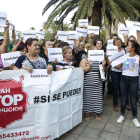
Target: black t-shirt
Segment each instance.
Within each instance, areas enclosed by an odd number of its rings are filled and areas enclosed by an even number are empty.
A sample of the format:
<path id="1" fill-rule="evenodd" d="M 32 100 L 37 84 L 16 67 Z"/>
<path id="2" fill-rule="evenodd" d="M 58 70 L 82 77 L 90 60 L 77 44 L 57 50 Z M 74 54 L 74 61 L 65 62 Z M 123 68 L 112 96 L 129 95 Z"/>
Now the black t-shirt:
<path id="1" fill-rule="evenodd" d="M 88 52 L 82 51 L 78 51 L 78 54 L 75 54 L 75 61 L 77 62 L 74 63 L 74 67 L 79 67 L 80 61 L 81 63 L 82 58 L 86 57 L 87 53 Z"/>

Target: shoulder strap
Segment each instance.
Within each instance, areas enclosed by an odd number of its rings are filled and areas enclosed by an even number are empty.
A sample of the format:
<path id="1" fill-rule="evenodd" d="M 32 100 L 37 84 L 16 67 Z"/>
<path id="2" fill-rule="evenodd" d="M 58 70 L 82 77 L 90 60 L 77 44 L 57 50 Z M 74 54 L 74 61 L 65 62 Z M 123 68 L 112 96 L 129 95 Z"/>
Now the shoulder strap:
<path id="1" fill-rule="evenodd" d="M 33 69 L 36 69 L 35 64 L 34 66 L 33 62 L 31 62 L 29 58 L 25 55 L 27 59 L 30 63 L 32 65 Z"/>

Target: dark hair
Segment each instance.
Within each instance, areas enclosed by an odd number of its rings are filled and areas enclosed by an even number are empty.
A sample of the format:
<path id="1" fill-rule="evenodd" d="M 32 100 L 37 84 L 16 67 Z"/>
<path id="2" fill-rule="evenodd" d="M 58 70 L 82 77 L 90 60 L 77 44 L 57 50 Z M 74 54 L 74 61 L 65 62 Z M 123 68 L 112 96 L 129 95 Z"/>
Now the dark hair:
<path id="1" fill-rule="evenodd" d="M 40 54 L 43 54 L 44 52 L 44 48 L 42 47 L 44 47 L 46 42 L 50 40 L 44 40 L 40 47 Z"/>
<path id="2" fill-rule="evenodd" d="M 136 40 L 135 36 L 131 35 L 130 37 L 129 35 L 128 42 L 132 36 L 135 40 L 136 42 Z"/>
<path id="3" fill-rule="evenodd" d="M 17 49 L 17 51 L 21 51 L 25 48 L 27 47 L 24 45 L 19 45 Z"/>
<path id="4" fill-rule="evenodd" d="M 140 55 L 139 51 L 139 47 L 140 47 L 138 43 L 137 42 L 133 42 L 132 44 L 132 48 L 135 48 L 135 53 L 138 55 Z"/>
<path id="5" fill-rule="evenodd" d="M 68 46 L 70 45 L 66 42 L 61 42 L 59 46 L 57 47 L 62 47 L 63 49 L 64 46 Z"/>
<path id="6" fill-rule="evenodd" d="M 55 41 L 55 39 L 50 39 L 51 42 Z"/>
<path id="7" fill-rule="evenodd" d="M 119 37 L 118 36 L 117 34 L 113 34 L 112 37 L 115 36 Z"/>
<path id="8" fill-rule="evenodd" d="M 94 46 L 96 46 L 97 42 L 100 41 L 102 42 L 102 50 L 103 48 L 103 41 L 100 39 L 95 39 L 94 42 Z"/>
<path id="9" fill-rule="evenodd" d="M 31 46 L 33 41 L 38 41 L 38 39 L 36 38 L 28 38 L 25 43 L 25 46 L 28 52 L 28 50 L 27 45 Z"/>

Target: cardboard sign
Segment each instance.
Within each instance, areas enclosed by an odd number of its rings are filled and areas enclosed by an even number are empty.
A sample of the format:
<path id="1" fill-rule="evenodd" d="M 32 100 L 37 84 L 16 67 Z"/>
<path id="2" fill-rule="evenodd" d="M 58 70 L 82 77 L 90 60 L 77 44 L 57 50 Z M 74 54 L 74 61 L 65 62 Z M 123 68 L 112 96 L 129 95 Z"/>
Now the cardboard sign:
<path id="1" fill-rule="evenodd" d="M 104 59 L 104 51 L 102 50 L 89 50 L 88 53 L 88 60 L 97 61 L 102 62 Z"/>
<path id="2" fill-rule="evenodd" d="M 25 39 L 23 40 L 27 40 L 29 38 L 36 38 L 36 31 L 34 30 L 24 30 L 26 31 L 22 31 L 22 37 Z"/>
<path id="3" fill-rule="evenodd" d="M 2 62 L 4 67 L 8 67 L 12 64 L 14 63 L 14 65 L 17 60 L 21 55 L 19 51 L 15 51 L 17 52 L 12 52 L 1 54 L 1 56 Z"/>
<path id="4" fill-rule="evenodd" d="M 39 39 L 44 39 L 45 32 L 43 31 L 36 31 L 36 37 L 37 35 Z"/>
<path id="5" fill-rule="evenodd" d="M 118 52 L 118 47 L 113 45 L 108 45 L 107 48 L 107 56 L 111 56 L 117 54 Z"/>
<path id="6" fill-rule="evenodd" d="M 58 39 L 59 40 L 67 40 L 68 36 L 68 33 L 65 31 L 57 31 Z"/>
<path id="7" fill-rule="evenodd" d="M 99 35 L 100 29 L 100 27 L 96 26 L 88 26 L 88 34 L 94 33 L 94 35 Z"/>
<path id="8" fill-rule="evenodd" d="M 122 51 L 116 54 L 109 57 L 109 61 L 113 63 L 112 64 L 111 63 L 112 67 L 114 67 L 122 63 L 127 60 L 127 55 L 126 55 L 124 50 L 122 50 Z"/>
<path id="9" fill-rule="evenodd" d="M 67 31 L 69 39 L 78 39 L 77 32 L 75 31 Z"/>
<path id="10" fill-rule="evenodd" d="M 79 27 L 84 27 L 82 26 L 88 27 L 88 19 L 79 19 L 78 22 Z"/>
<path id="11" fill-rule="evenodd" d="M 127 27 L 119 27 L 118 30 L 118 35 L 124 35 L 122 34 L 128 35 L 129 33 L 129 28 Z"/>
<path id="12" fill-rule="evenodd" d="M 76 27 L 77 36 L 80 37 L 86 38 L 88 31 L 88 29 L 84 29 L 82 28 Z"/>
<path id="13" fill-rule="evenodd" d="M 139 31 L 140 31 L 140 22 L 136 22 L 138 23 L 134 22 L 132 23 L 133 25 L 133 29 Z"/>
<path id="14" fill-rule="evenodd" d="M 0 27 L 6 27 L 7 14 L 8 13 L 2 12 L 0 10 Z"/>
<path id="15" fill-rule="evenodd" d="M 62 49 L 60 48 L 48 48 L 48 54 L 49 62 L 53 62 L 55 59 L 56 57 L 58 62 L 63 60 Z"/>

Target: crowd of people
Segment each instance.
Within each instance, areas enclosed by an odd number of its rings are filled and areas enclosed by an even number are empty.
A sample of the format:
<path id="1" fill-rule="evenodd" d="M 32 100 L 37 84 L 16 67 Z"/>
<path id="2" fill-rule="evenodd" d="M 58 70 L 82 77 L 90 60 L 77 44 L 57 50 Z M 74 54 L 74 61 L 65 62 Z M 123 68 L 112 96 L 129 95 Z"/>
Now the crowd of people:
<path id="1" fill-rule="evenodd" d="M 90 121 L 90 113 L 93 112 L 96 120 L 99 121 L 101 120 L 100 113 L 104 112 L 103 111 L 103 98 L 105 90 L 105 85 L 107 85 L 107 97 L 108 99 L 112 93 L 113 97 L 113 102 L 112 107 L 114 111 L 119 111 L 118 102 L 118 97 L 121 96 L 121 108 L 120 110 L 121 114 L 117 121 L 118 123 L 122 123 L 125 118 L 125 110 L 132 110 L 132 121 L 136 127 L 140 127 L 140 124 L 137 118 L 137 101 L 139 100 L 138 96 L 139 90 L 139 80 L 140 50 L 140 31 L 137 31 L 137 39 L 133 36 L 128 36 L 124 34 L 124 42 L 120 39 L 116 33 L 112 37 L 114 45 L 118 47 L 118 52 L 125 51 L 128 59 L 124 62 L 112 68 L 112 64 L 109 60 L 106 51 L 106 45 L 102 45 L 104 44 L 102 40 L 96 39 L 93 33 L 86 38 L 80 37 L 74 41 L 74 48 L 72 49 L 67 42 L 59 41 L 58 39 L 58 35 L 55 36 L 55 39 L 47 40 L 42 39 L 40 45 L 39 42 L 40 42 L 38 38 L 29 38 L 24 42 L 21 36 L 17 42 L 15 42 L 15 27 L 13 28 L 12 33 L 12 40 L 9 40 L 9 23 L 7 20 L 6 25 L 7 25 L 4 29 L 4 36 L 0 38 L 0 54 L 11 52 L 20 51 L 21 56 L 17 60 L 15 64 L 11 64 L 11 66 L 4 68 L 0 57 L 0 67 L 1 71 L 6 70 L 18 70 L 22 69 L 26 70 L 31 73 L 35 69 L 46 69 L 48 74 L 51 74 L 52 71 L 58 71 L 67 69 L 71 68 L 72 69 L 79 67 L 83 69 L 84 73 L 83 92 L 83 111 L 85 114 L 85 121 Z M 58 62 L 56 58 L 53 62 L 49 62 L 48 48 L 62 48 L 63 60 Z M 89 50 L 103 50 L 105 53 L 104 59 L 102 62 L 94 61 L 89 60 L 88 55 Z M 107 79 L 106 81 L 102 81 L 99 70 L 99 65 L 102 65 L 103 69 L 106 74 Z"/>

